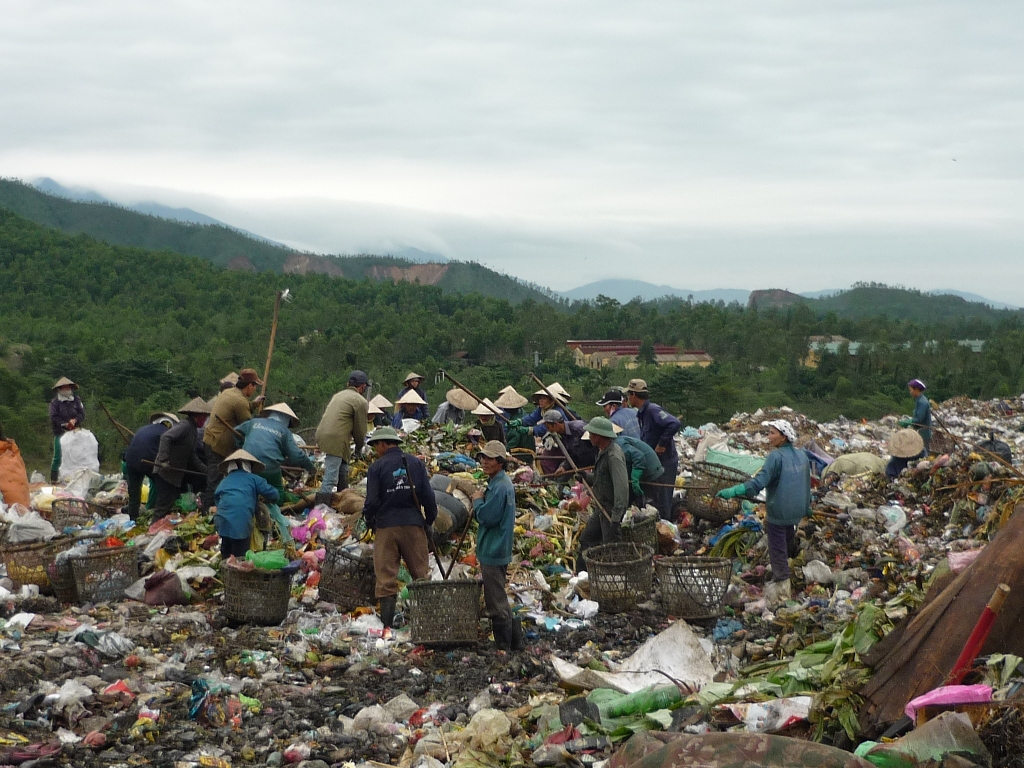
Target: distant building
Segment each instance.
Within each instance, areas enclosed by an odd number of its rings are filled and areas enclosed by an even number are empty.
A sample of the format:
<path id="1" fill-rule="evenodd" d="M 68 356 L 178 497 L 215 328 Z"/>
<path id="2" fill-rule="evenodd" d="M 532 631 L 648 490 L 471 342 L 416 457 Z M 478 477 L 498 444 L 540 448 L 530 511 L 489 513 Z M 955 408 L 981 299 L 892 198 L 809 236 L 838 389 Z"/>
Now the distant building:
<path id="1" fill-rule="evenodd" d="M 824 354 L 838 354 L 845 344 L 850 356 L 857 356 L 863 351 L 870 349 L 871 345 L 865 343 L 852 341 L 840 335 L 824 336 L 808 336 L 808 351 L 801 363 L 806 367 L 817 368 Z M 986 341 L 979 339 L 956 340 L 957 345 L 968 348 L 974 353 L 982 353 Z M 940 342 L 936 340 L 924 342 L 925 349 L 932 351 L 939 349 Z M 911 346 L 911 342 L 903 342 L 900 346 L 908 350 Z"/>
<path id="2" fill-rule="evenodd" d="M 638 359 L 642 340 L 569 340 L 565 343 L 573 352 L 574 361 L 577 366 L 597 369 L 622 365 L 629 370 L 639 366 Z M 698 366 L 707 367 L 713 362 L 713 358 L 704 350 L 681 350 L 673 346 L 654 344 L 653 349 L 655 364 L 682 367 Z"/>

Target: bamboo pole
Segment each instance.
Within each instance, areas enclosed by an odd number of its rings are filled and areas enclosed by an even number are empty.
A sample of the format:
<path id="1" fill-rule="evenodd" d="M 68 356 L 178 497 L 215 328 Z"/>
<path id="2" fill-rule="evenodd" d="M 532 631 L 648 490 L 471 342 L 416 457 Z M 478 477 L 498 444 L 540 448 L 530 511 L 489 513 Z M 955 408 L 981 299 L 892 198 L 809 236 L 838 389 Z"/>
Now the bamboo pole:
<path id="1" fill-rule="evenodd" d="M 131 435 L 133 438 L 135 433 L 114 419 L 107 408 L 101 401 L 97 401 L 97 403 L 110 421 L 113 424 L 124 441 L 126 445 L 130 444 L 130 440 L 127 435 Z"/>
<path id="2" fill-rule="evenodd" d="M 492 404 L 487 403 L 481 398 L 464 385 L 442 369 L 439 374 L 446 378 L 457 387 L 465 392 L 478 402 L 478 404 L 486 404 L 490 410 L 492 410 L 496 417 L 507 423 L 509 420 L 500 409 Z"/>

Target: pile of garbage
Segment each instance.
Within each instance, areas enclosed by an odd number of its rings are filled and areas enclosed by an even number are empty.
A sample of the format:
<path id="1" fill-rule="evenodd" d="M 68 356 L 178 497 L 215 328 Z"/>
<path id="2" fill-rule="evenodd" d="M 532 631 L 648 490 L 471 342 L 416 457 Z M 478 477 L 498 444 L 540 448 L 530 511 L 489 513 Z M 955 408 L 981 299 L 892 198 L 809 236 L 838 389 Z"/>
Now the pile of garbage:
<path id="1" fill-rule="evenodd" d="M 649 763 L 655 753 L 685 765 L 712 752 L 719 761 L 757 749 L 762 764 L 915 765 L 962 759 L 982 765 L 1010 765 L 1023 751 L 1005 746 L 1024 742 L 1023 658 L 1010 651 L 983 654 L 958 686 L 934 685 L 931 699 L 909 703 L 908 719 L 885 739 L 868 716 L 871 653 L 923 611 L 943 587 L 980 570 L 997 534 L 1010 530 L 1024 477 L 991 448 L 999 441 L 1016 457 L 1024 438 L 1024 403 L 957 399 L 934 409 L 950 450 L 914 463 L 893 482 L 881 472 L 896 416 L 869 423 L 843 420 L 820 424 L 787 409 L 737 415 L 727 424 L 686 427 L 676 438 L 682 462 L 674 521 L 655 521 L 653 566 L 683 557 L 726 562 L 706 611 L 679 610 L 658 581 L 625 612 L 607 613 L 592 593 L 591 576 L 575 570 L 577 540 L 590 508 L 587 489 L 571 475 L 545 480 L 527 463 L 512 468 L 518 514 L 508 592 L 527 629 L 528 652 L 496 652 L 483 624 L 475 642 L 418 644 L 410 626 L 409 574 L 403 571 L 397 633 L 386 639 L 367 585 L 351 582 L 347 594 L 328 584 L 339 551 L 349 563 L 366 563 L 372 544 L 360 516 L 366 461 L 352 462 L 351 488 L 317 505 L 315 476 L 292 475 L 282 505 L 294 541 L 286 546 L 269 534 L 269 550 L 222 563 L 214 528 L 186 496 L 168 518 L 131 520 L 117 511 L 128 499 L 123 478 L 83 467 L 55 485 L 33 476 L 27 499 L 2 505 L 5 577 L 0 585 L 0 765 L 375 765 L 473 768 L 524 763 L 542 766 Z M 710 521 L 687 511 L 698 461 L 755 473 L 769 450 L 760 422 L 772 418 L 789 419 L 817 464 L 811 516 L 799 528 L 791 599 L 773 607 L 764 596 L 770 577 L 760 502 L 744 501 L 727 520 Z M 476 462 L 472 430 L 451 425 L 416 429 L 404 448 L 425 458 L 440 507 L 433 578 L 476 578 L 469 496 L 487 480 Z M 227 581 L 263 575 L 265 598 L 240 607 L 225 597 Z M 25 550 L 51 552 L 49 564 L 29 574 Z M 629 515 L 637 530 L 651 523 L 650 510 L 633 508 Z M 64 513 L 68 499 L 86 502 L 73 517 Z M 980 612 L 959 617 L 969 632 Z"/>

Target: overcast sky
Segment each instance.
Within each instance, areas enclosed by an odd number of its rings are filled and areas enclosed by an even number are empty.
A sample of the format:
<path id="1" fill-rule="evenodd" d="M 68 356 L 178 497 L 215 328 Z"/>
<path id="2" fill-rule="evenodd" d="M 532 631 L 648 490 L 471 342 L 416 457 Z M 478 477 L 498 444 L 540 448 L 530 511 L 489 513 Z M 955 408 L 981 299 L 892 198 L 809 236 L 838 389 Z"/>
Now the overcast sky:
<path id="1" fill-rule="evenodd" d="M 986 2 L 598 2 L 182 2 L 5 0 L 0 39 L 0 176 L 52 178 L 98 190 L 127 203 L 147 199 L 189 207 L 296 247 L 329 253 L 380 252 L 409 246 L 482 263 L 558 290 L 619 275 L 693 289 L 717 287 L 819 289 L 872 280 L 924 288 L 953 287 L 1024 305 L 1024 3 Z"/>

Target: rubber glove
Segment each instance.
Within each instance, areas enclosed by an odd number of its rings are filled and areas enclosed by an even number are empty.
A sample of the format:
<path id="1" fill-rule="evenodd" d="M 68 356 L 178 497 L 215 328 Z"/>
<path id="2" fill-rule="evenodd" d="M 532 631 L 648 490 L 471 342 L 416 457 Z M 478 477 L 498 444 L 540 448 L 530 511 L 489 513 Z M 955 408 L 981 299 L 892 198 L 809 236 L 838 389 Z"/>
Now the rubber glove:
<path id="1" fill-rule="evenodd" d="M 516 418 L 517 419 L 512 419 L 507 422 L 507 427 L 523 427 L 522 419 Z"/>
<path id="2" fill-rule="evenodd" d="M 630 474 L 631 487 L 634 495 L 639 496 L 644 495 L 640 485 L 640 480 L 642 476 L 643 472 L 642 468 L 633 468 Z"/>
<path id="3" fill-rule="evenodd" d="M 746 496 L 746 485 L 741 483 L 719 491 L 716 496 L 725 499 L 731 499 L 738 496 Z"/>
<path id="4" fill-rule="evenodd" d="M 904 417 L 899 419 L 897 423 L 899 427 L 904 428 L 910 427 L 913 423 L 912 418 L 908 417 Z"/>

